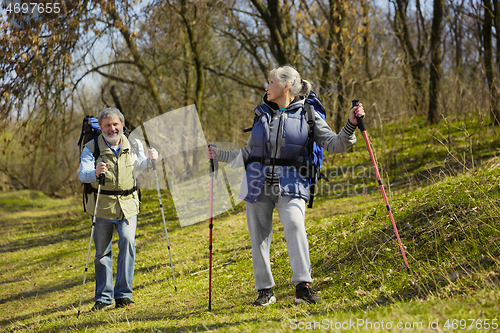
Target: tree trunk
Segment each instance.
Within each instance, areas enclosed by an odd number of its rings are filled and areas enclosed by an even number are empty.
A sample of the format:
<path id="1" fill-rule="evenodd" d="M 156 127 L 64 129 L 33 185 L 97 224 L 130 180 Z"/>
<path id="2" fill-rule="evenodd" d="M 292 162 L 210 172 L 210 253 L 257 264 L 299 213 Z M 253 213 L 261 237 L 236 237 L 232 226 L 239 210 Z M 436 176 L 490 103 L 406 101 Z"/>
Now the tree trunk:
<path id="1" fill-rule="evenodd" d="M 145 64 L 129 30 L 120 17 L 117 11 L 113 1 L 108 4 L 100 2 L 103 10 L 107 11 L 122 35 L 133 58 L 133 62 L 143 77 L 146 83 L 145 84 L 156 104 L 159 112 L 161 114 L 165 113 L 166 111 L 163 101 L 149 69 Z"/>
<path id="2" fill-rule="evenodd" d="M 413 104 L 415 111 L 419 112 L 421 108 L 421 104 L 424 88 L 422 76 L 423 63 L 420 57 L 412 43 L 409 24 L 406 12 L 408 4 L 408 0 L 396 0 L 396 9 L 395 30 L 396 34 L 402 45 L 407 59 L 414 85 L 414 91 Z M 397 18 L 399 18 L 400 28 L 397 27 Z M 420 53 L 422 53 L 423 44 L 419 47 Z"/>
<path id="3" fill-rule="evenodd" d="M 427 123 L 434 124 L 439 121 L 438 100 L 440 89 L 441 61 L 442 63 L 441 41 L 443 14 L 444 0 L 434 0 L 433 16 L 430 46 L 431 54 L 430 79 L 429 94 L 429 106 L 427 118 Z"/>
<path id="4" fill-rule="evenodd" d="M 320 41 L 326 44 L 324 52 L 324 56 L 320 57 L 321 66 L 321 70 L 320 85 L 321 91 L 317 91 L 321 97 L 325 94 L 330 92 L 330 78 L 331 72 L 330 68 L 333 55 L 333 49 L 335 38 L 336 40 L 335 26 L 333 23 L 334 13 L 334 9 L 333 0 L 330 0 L 329 4 L 328 17 L 329 26 L 327 38 L 326 39 L 319 36 Z"/>
<path id="5" fill-rule="evenodd" d="M 457 78 L 457 96 L 462 97 L 464 92 L 463 86 L 464 82 L 463 57 L 463 33 L 464 29 L 463 24 L 463 20 L 464 0 L 462 0 L 456 7 L 452 6 L 449 11 L 452 17 L 450 30 L 452 34 L 452 40 L 454 44 L 455 51 L 454 58 L 455 74 Z M 456 108 L 462 113 L 463 105 L 460 97 L 457 100 Z"/>
<path id="6" fill-rule="evenodd" d="M 262 0 L 251 0 L 264 22 L 268 28 L 270 35 L 270 39 L 269 44 L 271 52 L 280 66 L 288 64 L 296 66 L 298 60 L 296 51 L 297 49 L 293 33 L 294 29 L 291 16 L 290 15 L 291 9 L 287 0 L 283 1 L 283 6 L 281 3 L 282 0 L 267 0 L 267 8 Z"/>
<path id="7" fill-rule="evenodd" d="M 190 47 L 191 55 L 194 64 L 196 76 L 195 102 L 197 109 L 198 114 L 201 118 L 203 109 L 203 98 L 206 90 L 205 83 L 205 76 L 201 53 L 200 46 L 195 35 L 193 23 L 188 16 L 188 11 L 194 11 L 194 22 L 196 22 L 198 13 L 196 8 L 193 6 L 188 6 L 185 0 L 181 1 L 181 7 L 180 14 L 184 23 L 186 29 L 188 40 L 187 42 Z"/>
<path id="8" fill-rule="evenodd" d="M 483 45 L 484 53 L 485 71 L 489 89 L 490 101 L 490 116 L 492 123 L 494 126 L 499 124 L 499 115 L 498 90 L 496 82 L 496 77 L 495 73 L 493 56 L 492 35 L 493 11 L 492 5 L 490 0 L 483 0 L 484 9 L 485 15 L 484 14 L 483 35 Z"/>
<path id="9" fill-rule="evenodd" d="M 346 7 L 344 4 L 344 0 L 340 1 L 336 1 L 330 0 L 330 6 L 336 9 L 336 14 L 333 20 L 334 28 L 336 38 L 335 42 L 337 46 L 335 52 L 335 75 L 337 82 L 337 98 L 338 102 L 337 111 L 334 124 L 336 133 L 339 133 L 343 125 L 344 120 L 343 116 L 345 112 L 345 91 L 343 82 L 344 70 L 344 65 L 347 58 L 347 54 L 345 48 L 345 42 L 344 38 L 345 34 L 347 19 Z"/>
<path id="10" fill-rule="evenodd" d="M 496 56 L 497 66 L 500 71 L 500 18 L 500 1 L 498 0 L 493 0 L 494 17 L 494 21 L 493 21 L 496 33 Z"/>
<path id="11" fill-rule="evenodd" d="M 373 77 L 371 73 L 370 67 L 370 63 L 369 58 L 370 60 L 369 45 L 369 20 L 370 2 L 366 1 L 362 2 L 363 19 L 362 23 L 363 29 L 363 57 L 364 67 L 365 73 L 369 81 L 373 80 Z"/>

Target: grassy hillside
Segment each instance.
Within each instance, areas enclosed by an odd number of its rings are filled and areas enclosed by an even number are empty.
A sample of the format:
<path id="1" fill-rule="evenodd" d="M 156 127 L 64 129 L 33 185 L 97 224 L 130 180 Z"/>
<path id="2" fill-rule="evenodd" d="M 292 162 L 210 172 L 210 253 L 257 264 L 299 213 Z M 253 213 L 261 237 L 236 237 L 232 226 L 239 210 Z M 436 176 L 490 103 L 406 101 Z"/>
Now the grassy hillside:
<path id="1" fill-rule="evenodd" d="M 500 161 L 497 157 L 500 145 L 495 130 L 477 122 L 443 123 L 435 127 L 424 127 L 422 119 L 413 119 L 375 130 L 370 133 L 394 215 L 412 272 L 408 274 L 404 268 L 402 257 L 362 139 L 352 152 L 327 156 L 325 170 L 333 182 L 321 186 L 313 208 L 306 212 L 314 288 L 325 302 L 320 305 L 294 305 L 294 291 L 282 227 L 275 215 L 274 238 L 271 255 L 278 302 L 271 307 L 255 308 L 251 305 L 257 295 L 253 288 L 250 242 L 247 230 L 243 205 L 214 219 L 214 261 L 212 311 L 208 311 L 208 222 L 180 229 L 168 192 L 163 194 L 177 287 L 175 292 L 156 191 L 144 191 L 144 201 L 137 232 L 137 256 L 133 298 L 137 305 L 128 309 L 110 309 L 90 314 L 94 294 L 93 248 L 80 319 L 76 317 L 91 228 L 90 218 L 81 211 L 81 198 L 51 199 L 37 192 L 24 191 L 0 194 L 0 213 L 3 236 L 0 240 L 0 330 L 10 332 L 119 332 L 262 331 L 285 332 L 301 329 L 367 331 L 444 331 L 478 331 L 500 329 L 500 224 Z M 117 245 L 114 241 L 113 248 L 116 263 Z"/>

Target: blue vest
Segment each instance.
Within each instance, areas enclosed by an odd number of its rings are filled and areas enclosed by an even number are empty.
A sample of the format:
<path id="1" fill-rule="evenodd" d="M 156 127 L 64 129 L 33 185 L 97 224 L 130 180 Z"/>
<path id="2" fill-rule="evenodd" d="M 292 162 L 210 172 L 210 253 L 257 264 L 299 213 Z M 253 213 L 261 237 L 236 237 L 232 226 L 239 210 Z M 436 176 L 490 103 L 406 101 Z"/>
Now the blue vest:
<path id="1" fill-rule="evenodd" d="M 307 147 L 308 143 L 308 125 L 306 119 L 306 113 L 302 105 L 291 106 L 289 110 L 284 111 L 279 122 L 277 137 L 279 146 L 281 147 L 280 156 L 271 156 L 271 149 L 269 129 L 273 113 L 267 104 L 261 104 L 256 107 L 254 111 L 259 116 L 253 127 L 252 132 L 253 147 L 249 157 L 258 157 L 305 161 L 309 156 Z M 309 192 L 309 182 L 307 178 L 301 174 L 295 167 L 281 166 L 275 166 L 275 170 L 278 175 L 281 191 L 281 195 L 286 196 L 299 197 L 307 201 Z M 273 166 L 257 163 L 251 163 L 247 165 L 247 170 L 242 185 L 239 198 L 252 203 L 256 202 L 269 169 Z"/>

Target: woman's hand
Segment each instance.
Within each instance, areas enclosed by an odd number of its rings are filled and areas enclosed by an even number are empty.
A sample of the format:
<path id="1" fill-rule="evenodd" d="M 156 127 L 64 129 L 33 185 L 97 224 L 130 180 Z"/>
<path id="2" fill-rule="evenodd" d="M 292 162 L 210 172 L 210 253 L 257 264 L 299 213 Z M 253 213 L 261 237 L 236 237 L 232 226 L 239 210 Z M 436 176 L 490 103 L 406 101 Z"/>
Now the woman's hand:
<path id="1" fill-rule="evenodd" d="M 349 117 L 349 121 L 354 125 L 358 125 L 358 123 L 356 117 L 361 117 L 361 118 L 365 116 L 365 113 L 361 102 L 359 105 L 354 107 L 350 110 Z"/>
<path id="2" fill-rule="evenodd" d="M 206 150 L 206 154 L 208 159 L 218 159 L 220 155 L 220 149 L 214 146 L 207 146 Z"/>

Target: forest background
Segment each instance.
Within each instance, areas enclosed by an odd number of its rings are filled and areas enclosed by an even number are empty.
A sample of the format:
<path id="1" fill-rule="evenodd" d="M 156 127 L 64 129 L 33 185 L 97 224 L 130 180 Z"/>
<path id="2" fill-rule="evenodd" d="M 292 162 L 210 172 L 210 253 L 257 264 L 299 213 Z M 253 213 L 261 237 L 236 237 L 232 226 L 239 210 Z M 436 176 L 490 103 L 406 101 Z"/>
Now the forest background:
<path id="1" fill-rule="evenodd" d="M 1 238 L 0 243 L 0 330 L 15 332 L 75 332 L 104 331 L 119 332 L 255 331 L 290 332 L 299 319 L 301 324 L 328 318 L 342 324 L 352 319 L 420 324 L 405 331 L 436 332 L 431 323 L 439 321 L 439 328 L 472 331 L 499 329 L 500 189 L 499 93 L 500 57 L 500 0 L 275 0 L 37 1 L 3 0 L 0 9 L 0 193 Z M 332 181 L 319 183 L 314 209 L 308 209 L 306 222 L 315 290 L 324 301 L 322 307 L 295 306 L 283 228 L 274 216 L 272 258 L 278 303 L 265 309 L 250 306 L 254 298 L 250 243 L 242 204 L 216 217 L 214 232 L 214 311 L 206 312 L 208 289 L 208 222 L 181 229 L 172 193 L 163 190 L 166 225 L 155 190 L 143 188 L 134 291 L 135 308 L 89 313 L 93 300 L 93 267 L 82 289 L 82 275 L 89 244 L 90 218 L 81 210 L 81 183 L 77 177 L 80 150 L 77 146 L 84 115 L 96 115 L 108 105 L 123 110 L 129 130 L 170 111 L 195 104 L 207 142 L 229 142 L 244 147 L 254 116 L 252 109 L 260 102 L 267 83 L 267 72 L 284 63 L 296 66 L 303 78 L 311 81 L 327 111 L 326 120 L 335 132 L 345 124 L 352 99 L 360 99 L 367 113 L 365 122 L 412 272 L 408 275 L 359 130 L 357 145 L 343 154 L 326 154 L 323 169 Z M 168 228 L 174 264 L 169 269 L 165 238 Z"/>
<path id="2" fill-rule="evenodd" d="M 0 29 L 0 136 L 0 190 L 27 189 L 38 190 L 55 197 L 62 197 L 81 190 L 76 171 L 79 161 L 78 139 L 83 117 L 88 114 L 96 115 L 107 106 L 115 106 L 122 110 L 130 130 L 160 114 L 195 103 L 207 140 L 232 142 L 242 147 L 248 136 L 242 130 L 252 125 L 254 107 L 260 102 L 267 82 L 267 73 L 276 66 L 287 64 L 294 65 L 305 79 L 310 80 L 327 110 L 326 120 L 334 131 L 339 131 L 345 122 L 351 99 L 361 99 L 368 114 L 367 127 L 378 127 L 395 120 L 411 121 L 414 117 L 423 117 L 429 125 L 445 120 L 476 119 L 485 126 L 495 126 L 499 122 L 498 81 L 500 62 L 500 6 L 498 0 L 354 0 L 291 0 L 109 1 L 60 1 L 58 14 L 48 1 L 38 1 L 38 7 L 28 7 L 29 14 L 22 13 L 28 1 L 2 2 Z"/>

